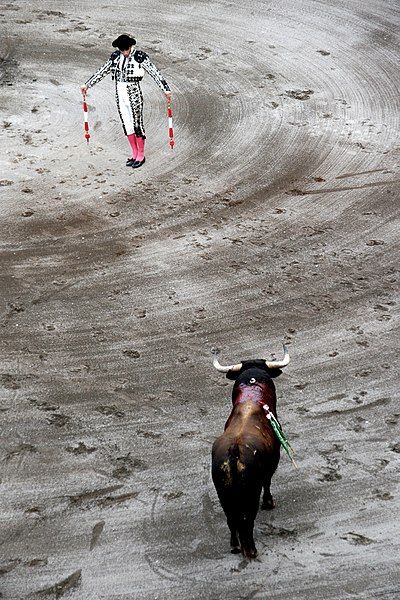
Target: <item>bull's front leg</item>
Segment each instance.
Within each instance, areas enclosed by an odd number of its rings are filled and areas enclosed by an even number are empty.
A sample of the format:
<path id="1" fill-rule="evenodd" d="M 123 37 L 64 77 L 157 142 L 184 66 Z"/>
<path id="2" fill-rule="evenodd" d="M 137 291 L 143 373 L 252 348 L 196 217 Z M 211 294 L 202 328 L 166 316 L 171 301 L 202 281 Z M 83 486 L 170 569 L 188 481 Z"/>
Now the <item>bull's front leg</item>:
<path id="1" fill-rule="evenodd" d="M 280 450 L 279 445 L 272 454 L 268 456 L 266 463 L 264 463 L 265 473 L 263 480 L 263 493 L 261 509 L 266 510 L 272 510 L 276 505 L 272 495 L 270 491 L 271 479 L 277 468 L 279 463 L 280 455 Z"/>
<path id="2" fill-rule="evenodd" d="M 272 475 L 269 475 L 265 477 L 263 484 L 263 488 L 264 488 L 262 501 L 261 508 L 263 510 L 272 510 L 275 506 L 275 502 L 272 496 L 270 491 L 270 487 Z"/>

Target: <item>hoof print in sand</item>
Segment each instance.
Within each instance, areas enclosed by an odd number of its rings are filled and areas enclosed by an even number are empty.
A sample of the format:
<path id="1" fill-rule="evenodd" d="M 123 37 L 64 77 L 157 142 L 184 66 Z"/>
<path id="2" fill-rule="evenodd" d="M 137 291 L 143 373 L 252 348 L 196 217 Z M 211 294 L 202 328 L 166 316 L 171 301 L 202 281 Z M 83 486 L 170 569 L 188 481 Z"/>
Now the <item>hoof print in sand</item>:
<path id="1" fill-rule="evenodd" d="M 57 599 L 61 597 L 65 594 L 71 589 L 79 587 L 81 583 L 81 570 L 78 570 L 65 579 L 59 582 L 48 588 L 46 588 L 37 592 L 37 596 L 52 596 Z"/>
<path id="2" fill-rule="evenodd" d="M 366 242 L 367 247 L 368 246 L 375 246 L 384 245 L 384 241 L 381 240 L 377 240 L 373 239 Z"/>
<path id="3" fill-rule="evenodd" d="M 139 352 L 133 349 L 127 349 L 122 352 L 124 355 L 130 358 L 138 359 L 141 356 Z"/>
<path id="4" fill-rule="evenodd" d="M 54 405 L 46 401 L 42 401 L 35 399 L 29 399 L 30 404 L 31 404 L 36 408 L 39 410 L 44 411 L 56 411 L 60 408 L 59 407 L 58 405 Z"/>
<path id="5" fill-rule="evenodd" d="M 14 560 L 8 561 L 1 565 L 0 566 L 0 576 L 6 574 L 10 572 L 18 566 L 21 562 L 18 558 Z M 1 594 L 0 597 L 1 599 Z"/>
<path id="6" fill-rule="evenodd" d="M 319 478 L 318 476 L 318 480 L 322 482 L 331 482 L 339 480 L 343 478 L 336 468 L 332 467 L 326 467 L 326 469 L 324 473 L 323 472 Z"/>
<path id="7" fill-rule="evenodd" d="M 130 476 L 136 471 L 143 471 L 148 469 L 147 464 L 143 461 L 136 458 L 132 458 L 129 454 L 125 456 L 118 457 L 113 461 L 115 468 L 112 473 L 113 477 L 120 479 L 124 479 Z"/>
<path id="8" fill-rule="evenodd" d="M 22 443 L 10 450 L 6 453 L 5 458 L 6 461 L 10 460 L 13 458 L 18 457 L 22 457 L 27 454 L 37 453 L 37 448 L 30 444 Z"/>
<path id="9" fill-rule="evenodd" d="M 308 100 L 313 93 L 314 95 L 314 91 L 312 90 L 306 89 L 308 90 L 287 90 L 286 93 L 287 96 L 294 99 L 304 101 L 304 100 Z"/>
<path id="10" fill-rule="evenodd" d="M 377 489 L 373 491 L 373 498 L 374 498 L 385 501 L 392 500 L 394 499 L 394 496 L 389 492 L 385 492 L 381 490 Z"/>
<path id="11" fill-rule="evenodd" d="M 100 521 L 93 527 L 91 539 L 90 543 L 90 547 L 89 548 L 91 552 L 97 544 L 103 530 L 105 523 L 104 521 Z"/>
<path id="12" fill-rule="evenodd" d="M 179 498 L 184 495 L 182 491 L 178 491 L 176 492 L 167 492 L 163 494 L 163 498 L 168 501 L 174 500 Z"/>
<path id="13" fill-rule="evenodd" d="M 46 558 L 36 558 L 24 563 L 29 567 L 39 567 L 46 566 L 48 563 L 48 559 Z"/>
<path id="14" fill-rule="evenodd" d="M 115 416 L 119 418 L 121 418 L 125 417 L 125 412 L 119 409 L 117 406 L 113 405 L 101 405 L 96 408 L 97 413 L 98 412 L 99 412 L 104 415 L 109 416 Z"/>
<path id="15" fill-rule="evenodd" d="M 75 455 L 91 454 L 92 453 L 96 451 L 98 449 L 95 447 L 89 447 L 83 442 L 79 442 L 78 446 L 74 447 L 70 446 L 66 448 L 66 451 Z"/>
<path id="16" fill-rule="evenodd" d="M 361 534 L 360 534 L 353 532 L 349 532 L 339 537 L 344 540 L 345 540 L 354 545 L 369 545 L 375 542 L 375 540 L 373 540 Z"/>
<path id="17" fill-rule="evenodd" d="M 157 432 L 150 431 L 139 429 L 138 431 L 137 429 L 137 434 L 143 437 L 153 439 L 157 439 L 161 438 L 162 434 Z"/>
<path id="18" fill-rule="evenodd" d="M 70 420 L 70 417 L 67 416 L 62 414 L 59 414 L 53 413 L 47 420 L 48 423 L 57 427 L 62 427 L 66 425 Z"/>
<path id="19" fill-rule="evenodd" d="M 21 386 L 17 379 L 14 375 L 7 373 L 0 375 L 0 385 L 6 389 L 12 390 L 16 390 L 21 388 Z"/>

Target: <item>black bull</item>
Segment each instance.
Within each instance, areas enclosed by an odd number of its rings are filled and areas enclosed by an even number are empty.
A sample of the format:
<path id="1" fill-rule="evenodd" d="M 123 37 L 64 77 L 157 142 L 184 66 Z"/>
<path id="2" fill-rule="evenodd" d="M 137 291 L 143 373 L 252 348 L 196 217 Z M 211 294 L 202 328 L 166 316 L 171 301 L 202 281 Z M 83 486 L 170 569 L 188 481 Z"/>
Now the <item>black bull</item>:
<path id="1" fill-rule="evenodd" d="M 212 450 L 212 478 L 231 533 L 231 551 L 234 553 L 242 551 L 245 557 L 251 559 L 257 555 L 253 534 L 254 522 L 258 511 L 261 493 L 263 488 L 262 509 L 273 509 L 274 503 L 270 490 L 271 479 L 278 465 L 280 456 L 280 444 L 273 431 L 263 406 L 267 406 L 276 418 L 276 397 L 275 386 L 272 379 L 281 374 L 280 366 L 287 366 L 288 356 L 286 364 L 276 362 L 277 367 L 269 368 L 264 360 L 247 361 L 231 367 L 220 367 L 219 371 L 227 372 L 227 378 L 235 380 L 232 395 L 233 408 L 225 426 L 224 433 L 214 442 Z"/>

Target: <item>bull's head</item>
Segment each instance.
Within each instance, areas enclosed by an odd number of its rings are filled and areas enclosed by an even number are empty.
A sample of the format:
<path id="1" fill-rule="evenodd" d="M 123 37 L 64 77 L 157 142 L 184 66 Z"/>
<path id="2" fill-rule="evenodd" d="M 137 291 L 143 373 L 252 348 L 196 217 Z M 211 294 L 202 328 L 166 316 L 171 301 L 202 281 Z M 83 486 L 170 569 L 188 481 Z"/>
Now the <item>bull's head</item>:
<path id="1" fill-rule="evenodd" d="M 288 365 L 290 360 L 288 349 L 284 343 L 283 347 L 284 351 L 284 358 L 280 361 L 269 361 L 265 359 L 243 361 L 236 364 L 225 366 L 220 364 L 216 356 L 214 357 L 213 364 L 216 369 L 220 372 L 225 373 L 228 379 L 235 380 L 245 371 L 252 369 L 259 369 L 267 372 L 270 378 L 276 377 L 282 373 L 281 369 Z"/>

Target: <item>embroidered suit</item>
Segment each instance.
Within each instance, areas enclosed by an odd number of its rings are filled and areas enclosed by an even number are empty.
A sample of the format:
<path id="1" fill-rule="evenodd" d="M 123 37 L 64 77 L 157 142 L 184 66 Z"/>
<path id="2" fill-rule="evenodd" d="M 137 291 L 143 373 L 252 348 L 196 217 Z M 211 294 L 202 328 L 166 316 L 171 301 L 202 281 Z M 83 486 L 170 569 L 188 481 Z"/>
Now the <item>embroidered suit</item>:
<path id="1" fill-rule="evenodd" d="M 110 57 L 103 66 L 86 81 L 85 86 L 88 88 L 92 87 L 110 73 L 115 82 L 116 102 L 125 135 L 135 134 L 137 137 L 146 138 L 143 120 L 143 97 L 140 84 L 145 72 L 151 76 L 163 92 L 171 91 L 168 84 L 144 51 L 132 49 L 131 53 L 127 58 L 118 50 L 112 53 Z"/>

